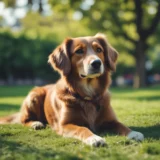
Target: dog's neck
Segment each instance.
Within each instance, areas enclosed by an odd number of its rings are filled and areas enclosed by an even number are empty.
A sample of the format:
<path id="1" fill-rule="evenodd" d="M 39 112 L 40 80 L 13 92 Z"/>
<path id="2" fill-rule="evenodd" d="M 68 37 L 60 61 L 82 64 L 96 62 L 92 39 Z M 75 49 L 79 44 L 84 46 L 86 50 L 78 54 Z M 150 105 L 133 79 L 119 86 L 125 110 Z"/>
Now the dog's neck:
<path id="1" fill-rule="evenodd" d="M 110 83 L 110 77 L 109 73 L 106 73 L 101 76 L 96 78 L 88 79 L 80 79 L 79 77 L 75 77 L 74 80 L 72 75 L 67 77 L 65 77 L 64 81 L 66 82 L 65 87 L 71 94 L 77 96 L 77 97 L 81 97 L 81 99 L 88 100 L 92 100 L 103 95 L 107 88 L 109 87 Z"/>

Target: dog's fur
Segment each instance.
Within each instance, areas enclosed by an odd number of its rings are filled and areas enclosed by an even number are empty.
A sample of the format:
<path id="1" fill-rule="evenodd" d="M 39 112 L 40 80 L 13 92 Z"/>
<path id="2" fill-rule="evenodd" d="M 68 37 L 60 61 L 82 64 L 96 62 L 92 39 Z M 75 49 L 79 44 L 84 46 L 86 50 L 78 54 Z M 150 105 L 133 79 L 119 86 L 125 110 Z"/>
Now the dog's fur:
<path id="1" fill-rule="evenodd" d="M 48 123 L 57 133 L 66 137 L 73 137 L 93 146 L 105 145 L 105 140 L 94 133 L 100 131 L 108 130 L 124 136 L 138 140 L 143 140 L 143 136 L 141 133 L 133 131 L 118 121 L 112 108 L 110 102 L 110 95 L 108 89 L 111 82 L 110 77 L 111 72 L 116 70 L 116 63 L 118 56 L 117 52 L 108 42 L 106 38 L 103 34 L 98 34 L 94 36 L 88 37 L 68 38 L 49 55 L 49 62 L 53 68 L 61 74 L 61 78 L 56 84 L 43 86 L 44 87 L 37 87 L 30 91 L 23 103 L 19 115 L 15 115 L 0 119 L 0 123 L 4 123 L 19 122 L 27 126 L 37 129 L 43 128 Z"/>

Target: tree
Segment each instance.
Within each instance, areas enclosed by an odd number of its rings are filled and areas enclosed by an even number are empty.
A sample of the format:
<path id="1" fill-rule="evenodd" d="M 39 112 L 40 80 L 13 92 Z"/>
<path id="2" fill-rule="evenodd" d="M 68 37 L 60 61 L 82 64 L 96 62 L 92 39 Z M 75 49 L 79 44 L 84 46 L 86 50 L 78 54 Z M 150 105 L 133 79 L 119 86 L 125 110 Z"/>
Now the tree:
<path id="1" fill-rule="evenodd" d="M 43 10 L 44 12 L 42 0 L 39 0 L 35 3 L 37 3 L 39 7 L 38 6 L 38 11 L 41 15 L 42 14 Z M 28 4 L 30 8 L 32 7 L 35 2 L 32 1 L 34 0 L 28 0 Z"/>
<path id="2" fill-rule="evenodd" d="M 146 57 L 145 54 L 148 47 L 147 45 L 147 41 L 151 35 L 155 32 L 157 27 L 160 20 L 160 2 L 158 2 L 157 9 L 155 16 L 152 19 L 152 21 L 149 27 L 147 28 L 143 27 L 144 16 L 144 12 L 142 7 L 143 5 L 143 1 L 137 0 L 134 1 L 135 5 L 136 23 L 137 32 L 139 36 L 139 38 L 137 42 L 135 43 L 136 47 L 136 52 L 135 56 L 136 60 L 136 77 L 139 77 L 139 79 L 136 79 L 135 83 L 135 87 L 137 87 L 142 86 L 142 87 L 146 85 L 145 80 L 146 80 L 145 69 L 145 61 Z"/>

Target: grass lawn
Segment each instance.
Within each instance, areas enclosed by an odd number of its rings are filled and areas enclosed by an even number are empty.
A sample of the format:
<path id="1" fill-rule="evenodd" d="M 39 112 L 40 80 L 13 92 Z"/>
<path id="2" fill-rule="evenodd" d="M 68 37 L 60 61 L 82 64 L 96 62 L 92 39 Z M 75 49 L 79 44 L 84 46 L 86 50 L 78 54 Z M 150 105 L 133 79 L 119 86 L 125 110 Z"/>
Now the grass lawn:
<path id="1" fill-rule="evenodd" d="M 48 127 L 46 129 L 37 131 L 20 125 L 0 125 L 0 160 L 45 160 L 53 159 L 58 160 L 76 160 L 80 159 L 89 160 L 153 160 L 160 160 L 160 86 L 156 86 L 145 89 L 136 90 L 132 89 L 121 89 L 115 88 L 111 89 L 112 93 L 112 104 L 121 122 L 122 122 L 133 129 L 144 133 L 145 137 L 144 142 L 140 143 L 133 141 L 129 141 L 124 137 L 109 134 L 101 135 L 101 136 L 105 137 L 109 147 L 95 148 L 89 147 L 77 140 L 69 138 L 64 138 L 57 135 Z M 32 87 L 24 87 L 20 86 L 12 87 L 5 86 L 7 87 L 0 87 L 0 116 L 7 115 L 18 111 L 24 97 L 31 88 Z"/>

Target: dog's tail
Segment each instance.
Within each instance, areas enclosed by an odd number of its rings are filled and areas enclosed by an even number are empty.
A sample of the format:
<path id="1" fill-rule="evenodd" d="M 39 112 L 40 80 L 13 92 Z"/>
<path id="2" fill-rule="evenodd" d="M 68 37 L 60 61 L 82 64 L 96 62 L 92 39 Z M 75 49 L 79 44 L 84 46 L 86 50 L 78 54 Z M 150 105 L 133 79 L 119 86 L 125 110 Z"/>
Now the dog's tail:
<path id="1" fill-rule="evenodd" d="M 20 124 L 21 123 L 20 120 L 20 112 L 4 117 L 0 118 L 0 124 L 16 124 L 16 123 Z"/>

